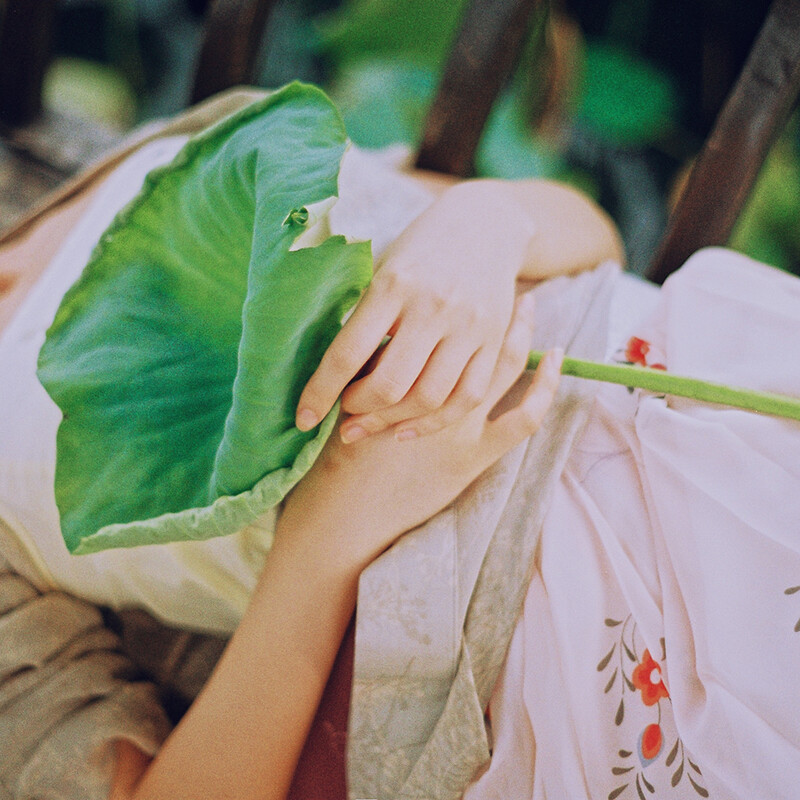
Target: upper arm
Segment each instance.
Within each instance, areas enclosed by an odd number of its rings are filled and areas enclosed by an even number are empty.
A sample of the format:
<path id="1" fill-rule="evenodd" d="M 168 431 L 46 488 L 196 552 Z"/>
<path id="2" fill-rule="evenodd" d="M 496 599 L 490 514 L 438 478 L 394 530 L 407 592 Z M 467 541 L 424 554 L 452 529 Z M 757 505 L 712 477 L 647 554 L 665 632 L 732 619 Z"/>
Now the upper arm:
<path id="1" fill-rule="evenodd" d="M 515 191 L 536 225 L 536 234 L 531 241 L 520 278 L 531 280 L 543 279 L 555 275 L 573 273 L 592 268 L 604 260 L 612 259 L 624 264 L 625 256 L 621 239 L 614 223 L 605 211 L 583 193 L 567 185 L 547 180 L 530 180 L 514 182 Z"/>

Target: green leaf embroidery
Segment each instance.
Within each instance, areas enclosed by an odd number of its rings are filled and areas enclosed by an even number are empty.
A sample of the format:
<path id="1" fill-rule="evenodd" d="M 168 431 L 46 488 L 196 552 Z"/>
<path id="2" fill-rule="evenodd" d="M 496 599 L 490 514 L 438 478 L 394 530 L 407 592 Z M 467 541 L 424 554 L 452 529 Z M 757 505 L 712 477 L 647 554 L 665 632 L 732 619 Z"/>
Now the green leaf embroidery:
<path id="1" fill-rule="evenodd" d="M 695 781 L 690 773 L 687 773 L 688 778 L 692 786 L 699 796 L 704 798 L 708 798 L 709 794 L 708 790 L 701 786 Z"/>
<path id="2" fill-rule="evenodd" d="M 674 787 L 679 783 L 683 775 L 684 763 L 682 760 L 672 777 L 671 781 L 671 785 Z"/>
<path id="3" fill-rule="evenodd" d="M 673 747 L 667 757 L 665 762 L 667 767 L 671 766 L 675 759 L 677 755 L 680 743 L 680 739 L 676 739 L 675 743 Z"/>
<path id="4" fill-rule="evenodd" d="M 628 645 L 623 641 L 623 646 L 626 654 L 631 661 L 635 662 L 638 660 L 636 656 Z"/>
<path id="5" fill-rule="evenodd" d="M 603 671 L 606 667 L 610 661 L 616 649 L 616 642 L 609 651 L 601 660 L 597 665 L 597 671 Z"/>

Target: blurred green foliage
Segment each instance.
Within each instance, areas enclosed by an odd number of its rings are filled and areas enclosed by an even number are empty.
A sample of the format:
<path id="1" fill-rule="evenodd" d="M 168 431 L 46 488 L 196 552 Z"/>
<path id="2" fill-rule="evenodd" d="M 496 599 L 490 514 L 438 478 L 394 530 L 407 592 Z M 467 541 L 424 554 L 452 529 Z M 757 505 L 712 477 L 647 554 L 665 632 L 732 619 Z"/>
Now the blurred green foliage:
<path id="1" fill-rule="evenodd" d="M 754 190 L 738 222 L 730 242 L 730 246 L 766 263 L 800 274 L 800 147 L 798 143 L 798 119 L 796 115 L 793 122 L 774 146 L 763 167 Z"/>
<path id="2" fill-rule="evenodd" d="M 378 148 L 401 142 L 413 147 L 419 140 L 427 109 L 435 93 L 438 80 L 437 71 L 431 67 L 417 64 L 404 58 L 365 57 L 338 70 L 338 76 L 328 88 L 343 115 L 350 138 L 362 147 Z"/>
<path id="3" fill-rule="evenodd" d="M 671 185 L 700 145 L 696 127 L 698 85 L 687 85 L 685 70 L 678 75 L 677 59 L 664 59 L 664 38 L 656 61 L 651 41 L 666 27 L 684 31 L 686 41 L 675 43 L 689 54 L 702 39 L 693 22 L 702 11 L 683 0 L 664 18 L 665 0 L 553 0 L 555 18 L 572 19 L 579 33 L 561 66 L 573 74 L 559 90 L 556 127 L 537 128 L 548 89 L 542 63 L 555 52 L 564 57 L 543 14 L 534 26 L 518 74 L 494 107 L 475 159 L 476 174 L 509 178 L 544 177 L 570 181 L 599 200 L 619 223 L 636 269 L 643 268 L 663 229 Z M 353 141 L 367 148 L 402 143 L 412 150 L 418 145 L 427 111 L 468 0 L 277 0 L 267 33 L 262 85 L 273 87 L 297 78 L 322 84 L 339 105 Z M 202 0 L 63 0 L 61 55 L 48 82 L 51 103 L 70 103 L 122 127 L 133 121 L 176 112 L 186 104 L 200 32 Z M 731 245 L 770 264 L 800 272 L 800 143 L 796 124 L 782 139 L 768 161 Z M 759 9 L 731 14 L 730 26 L 755 31 Z M 90 25 L 82 13 L 90 9 L 100 22 Z M 701 69 L 714 71 L 718 65 L 707 58 Z"/>
<path id="4" fill-rule="evenodd" d="M 640 236 L 643 228 L 650 228 L 649 241 L 655 242 L 667 213 L 666 198 L 672 180 L 682 167 L 681 155 L 697 145 L 683 128 L 683 99 L 673 74 L 641 53 L 647 19 L 655 11 L 652 0 L 620 0 L 610 3 L 605 36 L 586 39 L 574 61 L 578 74 L 561 106 L 570 112 L 565 125 L 593 143 L 594 163 L 576 162 L 566 137 L 557 140 L 539 135 L 533 126 L 536 87 L 530 80 L 544 43 L 541 24 L 537 26 L 517 78 L 498 101 L 487 124 L 475 161 L 476 174 L 508 178 L 545 177 L 566 180 L 608 204 L 623 226 L 633 207 L 634 220 L 628 220 L 631 237 Z M 329 67 L 328 88 L 342 111 L 352 140 L 364 147 L 381 147 L 400 142 L 412 148 L 418 144 L 428 107 L 436 91 L 441 69 L 465 6 L 465 0 L 450 3 L 415 0 L 344 0 L 333 13 L 318 21 L 320 47 Z M 798 271 L 800 264 L 800 165 L 796 133 L 787 133 L 771 155 L 731 243 L 735 248 L 782 268 Z M 615 198 L 603 197 L 602 184 L 614 183 Z M 646 187 L 660 195 L 638 204 Z M 624 201 L 625 181 L 635 203 Z M 654 175 L 642 175 L 650 162 Z"/>
<path id="5" fill-rule="evenodd" d="M 625 147 L 637 147 L 658 142 L 666 131 L 670 131 L 675 127 L 678 115 L 678 100 L 676 90 L 668 75 L 644 59 L 618 45 L 594 40 L 586 45 L 582 71 L 583 75 L 575 121 L 596 132 L 600 137 Z"/>
<path id="6" fill-rule="evenodd" d="M 398 57 L 418 65 L 438 70 L 446 55 L 468 0 L 450 0 L 446 3 L 429 0 L 344 0 L 335 11 L 319 19 L 322 48 L 339 69 L 369 57 L 394 58 Z"/>
<path id="7" fill-rule="evenodd" d="M 435 94 L 444 62 L 454 39 L 467 2 L 460 0 L 450 3 L 415 0 L 345 0 L 336 11 L 319 21 L 320 47 L 330 66 L 329 90 L 343 113 L 349 134 L 355 143 L 364 147 L 379 147 L 400 143 L 414 149 L 420 140 L 427 110 Z M 529 93 L 525 76 L 530 71 L 522 69 L 513 83 L 499 100 L 489 120 L 475 160 L 476 174 L 513 178 L 540 176 L 563 177 L 567 174 L 566 164 L 556 151 L 535 134 L 528 121 L 530 115 L 525 100 Z M 524 63 L 531 64 L 542 44 L 542 31 L 547 9 L 533 23 Z"/>

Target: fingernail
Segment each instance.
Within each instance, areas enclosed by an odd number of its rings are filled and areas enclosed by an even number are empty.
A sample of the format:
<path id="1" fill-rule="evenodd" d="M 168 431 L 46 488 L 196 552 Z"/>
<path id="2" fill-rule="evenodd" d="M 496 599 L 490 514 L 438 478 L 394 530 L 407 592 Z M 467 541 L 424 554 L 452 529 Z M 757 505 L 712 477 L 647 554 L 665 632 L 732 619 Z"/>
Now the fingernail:
<path id="1" fill-rule="evenodd" d="M 417 438 L 419 434 L 417 430 L 412 428 L 407 428 L 399 430 L 395 433 L 395 437 L 397 441 L 406 441 L 411 440 Z"/>
<path id="2" fill-rule="evenodd" d="M 340 428 L 340 436 L 343 442 L 347 444 L 355 442 L 364 438 L 369 434 L 362 426 L 356 424 L 345 425 Z"/>
<path id="3" fill-rule="evenodd" d="M 296 426 L 301 430 L 306 431 L 311 429 L 319 423 L 319 418 L 315 412 L 307 408 L 303 408 L 298 411 L 296 418 Z"/>

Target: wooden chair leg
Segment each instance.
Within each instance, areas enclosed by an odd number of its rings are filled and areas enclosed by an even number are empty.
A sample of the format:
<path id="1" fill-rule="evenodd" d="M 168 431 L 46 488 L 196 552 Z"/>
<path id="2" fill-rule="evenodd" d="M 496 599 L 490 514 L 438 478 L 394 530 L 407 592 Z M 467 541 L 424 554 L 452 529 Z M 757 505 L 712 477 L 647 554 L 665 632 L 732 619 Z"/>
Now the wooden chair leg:
<path id="1" fill-rule="evenodd" d="M 206 13 L 204 37 L 197 64 L 191 98 L 191 104 L 199 102 L 218 92 L 235 86 L 254 83 L 260 43 L 267 20 L 278 0 L 214 0 Z"/>
<path id="2" fill-rule="evenodd" d="M 700 247 L 726 244 L 771 146 L 785 123 L 800 94 L 800 0 L 775 0 L 740 75 L 693 169 L 684 192 L 670 219 L 666 236 L 646 275 L 660 284 Z"/>
<path id="3" fill-rule="evenodd" d="M 429 111 L 416 167 L 464 177 L 471 175 L 474 154 L 493 103 L 510 76 L 517 62 L 537 9 L 541 7 L 544 0 L 473 0 L 467 10 L 443 74 L 438 93 Z"/>

